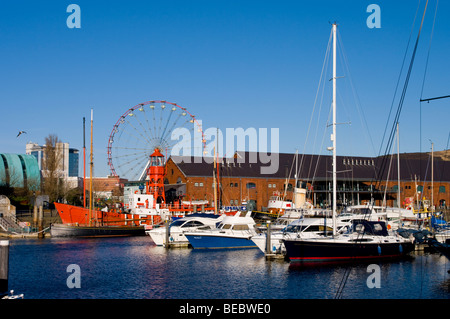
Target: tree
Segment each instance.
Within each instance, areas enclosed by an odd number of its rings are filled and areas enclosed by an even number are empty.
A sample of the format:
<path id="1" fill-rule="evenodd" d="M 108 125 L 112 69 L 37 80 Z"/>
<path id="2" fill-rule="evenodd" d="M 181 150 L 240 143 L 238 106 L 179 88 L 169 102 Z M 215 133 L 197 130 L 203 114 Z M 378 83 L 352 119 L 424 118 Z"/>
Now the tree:
<path id="1" fill-rule="evenodd" d="M 45 143 L 44 154 L 42 163 L 43 183 L 42 187 L 43 193 L 49 196 L 50 203 L 57 201 L 65 195 L 65 185 L 63 171 L 63 144 L 55 134 L 49 134 L 45 139 Z"/>

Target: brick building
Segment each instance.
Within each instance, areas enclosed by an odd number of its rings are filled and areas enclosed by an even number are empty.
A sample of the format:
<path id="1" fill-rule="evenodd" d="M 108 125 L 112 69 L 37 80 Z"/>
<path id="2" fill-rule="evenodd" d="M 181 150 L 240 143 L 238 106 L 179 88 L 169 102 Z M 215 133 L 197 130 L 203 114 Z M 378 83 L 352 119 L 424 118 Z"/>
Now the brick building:
<path id="1" fill-rule="evenodd" d="M 124 185 L 128 180 L 115 176 L 108 176 L 106 177 L 93 177 L 92 181 L 94 197 L 97 198 L 109 199 L 114 197 L 118 198 L 123 196 L 123 191 Z M 90 189 L 90 181 L 88 176 L 86 179 L 86 192 L 89 193 Z M 81 183 L 81 189 L 83 186 Z"/>
<path id="2" fill-rule="evenodd" d="M 245 201 L 254 200 L 258 210 L 264 210 L 270 197 L 275 193 L 286 194 L 286 199 L 292 199 L 296 171 L 299 181 L 303 182 L 308 191 L 307 197 L 314 204 L 320 206 L 331 205 L 332 169 L 332 156 L 301 154 L 300 155 L 280 153 L 278 157 L 278 170 L 273 174 L 263 174 L 261 168 L 268 165 L 260 160 L 259 154 L 244 152 L 237 152 L 234 157 L 221 159 L 215 171 L 219 177 L 220 185 L 219 197 L 223 206 L 236 206 Z M 337 156 L 337 166 L 338 176 L 337 187 L 338 205 L 364 203 L 374 199 L 376 205 L 381 205 L 385 197 L 387 206 L 396 206 L 398 194 L 397 167 L 397 155 L 386 157 L 363 157 Z M 213 175 L 214 165 L 211 160 L 189 157 L 170 157 L 166 164 L 165 188 L 167 201 L 181 196 L 184 200 L 203 200 L 214 201 Z M 402 204 L 416 195 L 418 190 L 420 199 L 431 200 L 431 157 L 429 153 L 400 154 L 400 200 Z M 435 152 L 433 164 L 433 200 L 436 207 L 447 205 L 450 201 L 450 168 L 449 151 Z"/>

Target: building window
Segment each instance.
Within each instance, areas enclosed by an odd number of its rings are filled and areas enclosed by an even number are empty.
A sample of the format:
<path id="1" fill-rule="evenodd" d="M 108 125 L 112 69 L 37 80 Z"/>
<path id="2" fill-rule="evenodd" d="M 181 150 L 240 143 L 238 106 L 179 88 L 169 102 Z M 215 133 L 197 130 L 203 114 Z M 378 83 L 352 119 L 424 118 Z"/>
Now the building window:
<path id="1" fill-rule="evenodd" d="M 269 183 L 268 186 L 268 188 L 272 188 L 272 184 Z"/>
<path id="2" fill-rule="evenodd" d="M 236 183 L 235 182 L 234 187 L 238 187 L 238 183 Z"/>
<path id="3" fill-rule="evenodd" d="M 195 183 L 194 186 L 197 187 L 198 187 L 198 183 Z"/>
<path id="4" fill-rule="evenodd" d="M 256 184 L 254 183 L 250 182 L 246 184 L 246 188 L 248 189 L 252 189 L 256 188 Z"/>
<path id="5" fill-rule="evenodd" d="M 199 184 L 200 187 L 203 187 L 203 183 L 201 181 Z"/>
<path id="6" fill-rule="evenodd" d="M 439 186 L 439 193 L 445 193 L 446 192 L 445 187 L 446 186 Z"/>
<path id="7" fill-rule="evenodd" d="M 417 192 L 423 192 L 423 187 L 424 186 L 421 185 L 417 186 Z"/>

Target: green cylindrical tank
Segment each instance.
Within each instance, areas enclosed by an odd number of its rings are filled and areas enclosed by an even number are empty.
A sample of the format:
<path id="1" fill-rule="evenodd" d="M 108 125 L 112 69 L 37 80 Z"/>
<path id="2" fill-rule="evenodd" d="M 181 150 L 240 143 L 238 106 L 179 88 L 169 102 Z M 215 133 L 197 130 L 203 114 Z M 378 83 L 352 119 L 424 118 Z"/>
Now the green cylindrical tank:
<path id="1" fill-rule="evenodd" d="M 33 155 L 19 154 L 0 154 L 0 185 L 4 186 L 8 186 L 16 188 L 21 188 L 26 187 L 33 190 L 37 190 L 40 188 L 41 176 L 37 160 Z"/>

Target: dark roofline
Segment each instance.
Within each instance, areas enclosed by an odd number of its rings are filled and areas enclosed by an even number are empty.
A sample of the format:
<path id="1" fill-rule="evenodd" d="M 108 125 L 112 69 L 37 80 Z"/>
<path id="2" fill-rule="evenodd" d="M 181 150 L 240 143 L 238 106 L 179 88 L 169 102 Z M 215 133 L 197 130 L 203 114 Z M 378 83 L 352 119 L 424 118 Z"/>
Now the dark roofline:
<path id="1" fill-rule="evenodd" d="M 235 152 L 240 155 L 220 159 L 221 165 L 220 169 L 222 176 L 239 178 L 285 178 L 289 176 L 294 179 L 295 169 L 294 164 L 296 154 L 288 153 L 278 153 L 268 154 L 274 161 L 278 155 L 278 170 L 273 174 L 261 174 L 261 168 L 271 165 L 260 161 L 260 153 L 254 152 Z M 338 180 L 385 181 L 389 176 L 389 180 L 397 180 L 397 155 L 393 156 L 366 157 L 360 156 L 337 156 Z M 320 181 L 331 180 L 331 171 L 332 155 L 298 154 L 298 161 L 299 179 Z M 415 153 L 401 153 L 400 158 L 401 181 L 414 181 L 416 175 L 418 181 L 431 181 L 431 166 L 429 153 L 421 153 L 421 157 Z M 201 157 L 179 156 L 172 156 L 171 159 L 185 176 L 211 177 L 214 165 L 212 157 L 205 158 Z M 434 157 L 434 182 L 450 181 L 450 160 L 444 160 L 440 157 Z M 255 158 L 258 162 L 249 162 Z"/>

